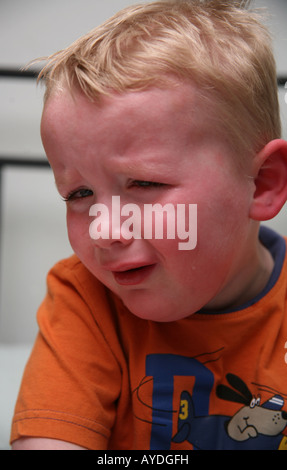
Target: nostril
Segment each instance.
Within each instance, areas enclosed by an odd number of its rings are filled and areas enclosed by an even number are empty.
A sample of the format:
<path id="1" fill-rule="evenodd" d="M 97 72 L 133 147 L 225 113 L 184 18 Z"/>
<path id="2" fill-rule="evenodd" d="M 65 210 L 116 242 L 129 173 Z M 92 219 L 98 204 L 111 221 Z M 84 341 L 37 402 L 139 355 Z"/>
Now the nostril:
<path id="1" fill-rule="evenodd" d="M 286 411 L 282 411 L 282 418 L 285 420 L 287 420 L 287 412 Z"/>

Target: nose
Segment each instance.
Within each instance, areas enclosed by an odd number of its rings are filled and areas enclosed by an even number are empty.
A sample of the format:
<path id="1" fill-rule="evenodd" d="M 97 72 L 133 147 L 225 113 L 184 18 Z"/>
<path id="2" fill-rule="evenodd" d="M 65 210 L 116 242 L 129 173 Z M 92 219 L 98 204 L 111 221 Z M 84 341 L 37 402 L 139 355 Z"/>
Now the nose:
<path id="1" fill-rule="evenodd" d="M 94 204 L 90 209 L 89 216 L 95 216 L 94 220 L 90 223 L 89 230 L 90 237 L 95 241 L 96 246 L 103 248 L 107 248 L 115 243 L 119 243 L 123 245 L 129 245 L 134 238 L 141 238 L 138 228 L 138 223 L 136 229 L 130 230 L 133 224 L 126 220 L 121 224 L 121 210 L 119 202 L 117 198 L 113 196 L 112 201 L 112 206 L 110 207 L 104 204 Z"/>
<path id="2" fill-rule="evenodd" d="M 113 231 L 113 233 L 106 236 L 102 234 L 101 234 L 92 240 L 94 240 L 94 244 L 99 248 L 107 249 L 113 247 L 111 246 L 118 245 L 127 246 L 132 243 L 133 239 L 132 237 L 128 238 L 124 237 L 121 232 L 117 232 Z"/>

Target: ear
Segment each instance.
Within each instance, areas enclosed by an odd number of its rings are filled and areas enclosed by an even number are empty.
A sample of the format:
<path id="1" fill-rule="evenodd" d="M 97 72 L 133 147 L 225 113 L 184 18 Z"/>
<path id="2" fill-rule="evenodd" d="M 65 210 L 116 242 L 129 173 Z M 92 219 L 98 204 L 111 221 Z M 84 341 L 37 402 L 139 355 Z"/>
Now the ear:
<path id="1" fill-rule="evenodd" d="M 282 139 L 278 139 L 270 142 L 255 156 L 253 166 L 253 174 L 255 189 L 250 207 L 249 214 L 250 218 L 258 221 L 269 220 L 276 216 L 280 211 L 287 199 L 287 142 Z"/>

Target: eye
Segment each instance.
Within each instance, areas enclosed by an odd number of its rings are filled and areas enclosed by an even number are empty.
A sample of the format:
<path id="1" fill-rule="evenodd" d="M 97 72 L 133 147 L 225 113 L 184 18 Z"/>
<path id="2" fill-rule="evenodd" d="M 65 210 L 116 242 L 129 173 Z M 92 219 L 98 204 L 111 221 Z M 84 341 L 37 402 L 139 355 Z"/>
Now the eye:
<path id="1" fill-rule="evenodd" d="M 63 197 L 65 202 L 69 202 L 85 198 L 93 195 L 93 191 L 90 190 L 85 188 L 70 192 L 67 197 Z"/>
<path id="2" fill-rule="evenodd" d="M 129 182 L 128 187 L 131 188 L 137 188 L 144 189 L 159 188 L 165 186 L 165 184 L 153 181 L 139 180 L 133 180 Z"/>
<path id="3" fill-rule="evenodd" d="M 261 398 L 259 397 L 255 398 L 257 397 L 253 397 L 253 399 L 252 399 L 250 404 L 250 408 L 254 408 L 255 406 L 259 406 L 261 401 Z"/>

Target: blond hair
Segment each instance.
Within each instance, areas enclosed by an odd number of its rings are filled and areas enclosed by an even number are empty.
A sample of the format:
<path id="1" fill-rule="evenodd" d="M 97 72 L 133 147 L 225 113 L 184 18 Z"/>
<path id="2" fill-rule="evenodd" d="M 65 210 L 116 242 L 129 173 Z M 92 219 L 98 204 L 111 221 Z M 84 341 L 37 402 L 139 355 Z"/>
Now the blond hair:
<path id="1" fill-rule="evenodd" d="M 243 149 L 260 148 L 269 141 L 280 137 L 281 129 L 275 64 L 270 35 L 259 14 L 249 8 L 249 1 L 197 0 L 164 0 L 126 8 L 101 25 L 76 41 L 71 46 L 47 58 L 47 63 L 40 73 L 40 78 L 45 78 L 47 99 L 53 90 L 68 86 L 72 89 L 76 84 L 91 99 L 95 100 L 112 91 L 119 92 L 144 90 L 152 86 L 171 86 L 170 77 L 176 77 L 178 81 L 189 80 L 199 88 L 206 99 L 206 105 L 219 104 L 217 120 L 227 131 L 231 141 Z"/>

